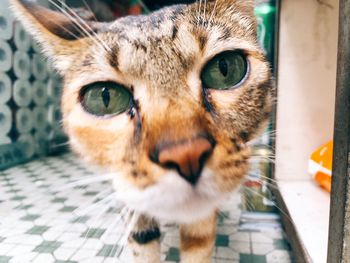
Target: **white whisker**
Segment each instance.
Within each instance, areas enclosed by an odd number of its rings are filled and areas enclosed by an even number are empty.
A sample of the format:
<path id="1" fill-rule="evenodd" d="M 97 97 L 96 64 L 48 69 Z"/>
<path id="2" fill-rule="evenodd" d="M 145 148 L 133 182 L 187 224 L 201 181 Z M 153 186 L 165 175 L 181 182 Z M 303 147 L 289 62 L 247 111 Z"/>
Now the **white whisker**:
<path id="1" fill-rule="evenodd" d="M 148 14 L 151 13 L 151 12 L 144 2 L 142 0 L 138 0 L 138 2 L 146 13 Z"/>
<path id="2" fill-rule="evenodd" d="M 121 234 L 116 242 L 116 251 L 115 253 L 113 262 L 115 262 L 116 259 L 119 258 L 120 254 L 119 255 L 120 251 L 122 251 L 122 247 L 120 250 L 120 246 L 119 243 L 123 236 L 123 234 Z M 126 212 L 127 210 L 125 217 L 126 218 L 130 218 L 130 216 L 132 212 L 131 210 L 127 209 Z"/>
<path id="3" fill-rule="evenodd" d="M 262 184 L 264 184 L 268 186 L 270 188 L 274 189 L 278 189 L 278 187 L 274 182 L 270 182 L 270 181 L 265 179 L 254 177 L 256 176 L 249 176 L 249 175 L 245 178 L 245 182 L 254 181 L 256 181 Z"/>
<path id="4" fill-rule="evenodd" d="M 58 192 L 80 186 L 97 182 L 100 182 L 110 180 L 112 179 L 112 176 L 107 174 L 108 175 L 101 175 L 86 177 L 84 179 L 80 180 L 74 181 L 63 186 L 55 188 L 52 189 L 52 192 Z"/>
<path id="5" fill-rule="evenodd" d="M 89 235 L 90 231 L 94 228 L 91 225 L 93 225 L 93 223 L 97 223 L 101 216 L 106 212 L 107 212 L 110 207 L 110 205 L 113 201 L 117 201 L 115 200 L 107 200 L 100 206 L 99 207 L 98 212 L 93 215 L 92 219 L 89 220 L 88 225 L 90 225 L 88 228 L 84 237 L 85 237 L 85 239 L 89 237 Z"/>
<path id="6" fill-rule="evenodd" d="M 136 212 L 134 210 L 132 217 L 126 230 L 121 240 L 120 245 L 120 251 L 116 254 L 121 254 L 123 250 L 126 245 L 128 239 L 139 218 L 140 215 Z"/>
<path id="7" fill-rule="evenodd" d="M 57 8 L 68 18 L 85 33 L 85 35 L 91 39 L 93 41 L 99 46 L 100 46 L 107 51 L 110 49 L 105 47 L 103 44 L 105 43 L 100 43 L 101 41 L 97 36 L 97 35 L 94 31 L 96 38 L 93 37 L 90 32 L 89 33 L 85 27 L 86 27 L 89 29 L 93 32 L 93 31 L 90 26 L 75 13 L 72 9 L 67 6 L 64 2 L 57 0 L 58 1 L 70 11 L 76 18 L 75 18 L 70 14 L 63 8 L 54 1 L 56 0 L 49 0 L 50 4 L 51 3 Z M 78 20 L 82 21 L 80 22 L 80 24 Z M 98 41 L 99 39 L 100 41 L 100 42 Z"/>
<path id="8" fill-rule="evenodd" d="M 252 178 L 256 178 L 258 179 L 263 178 L 265 180 L 273 182 L 273 183 L 277 183 L 277 180 L 275 180 L 266 176 L 259 174 L 251 172 L 249 172 L 248 175 L 249 176 Z"/>
<path id="9" fill-rule="evenodd" d="M 90 200 L 86 202 L 85 202 L 76 209 L 76 211 L 80 211 L 80 210 L 82 211 L 88 208 L 89 206 L 90 208 L 91 203 L 96 204 L 92 202 L 94 202 L 100 198 L 101 198 L 107 195 L 107 196 L 111 194 L 109 193 L 113 191 L 113 189 L 108 189 L 106 190 L 105 190 L 101 192 L 92 198 L 92 200 Z"/>
<path id="10" fill-rule="evenodd" d="M 111 232 L 115 229 L 123 218 L 123 217 L 126 213 L 130 212 L 129 208 L 128 207 L 124 207 L 120 212 L 116 218 L 109 227 L 106 231 L 101 237 L 100 240 L 104 242 L 106 241 L 106 239 L 110 233 Z"/>
<path id="11" fill-rule="evenodd" d="M 273 203 L 274 207 L 276 207 L 289 221 L 293 223 L 293 221 L 291 217 L 287 214 L 288 213 L 282 210 L 284 209 L 282 209 L 278 206 L 276 204 L 273 200 L 269 200 Z M 250 188 L 243 185 L 244 190 L 247 190 L 256 195 L 263 198 L 268 198 L 263 195 L 257 192 Z"/>
<path id="12" fill-rule="evenodd" d="M 71 144 L 68 142 L 64 143 L 56 144 L 52 146 L 49 147 L 52 149 L 53 149 L 65 146 L 69 146 Z"/>
<path id="13" fill-rule="evenodd" d="M 213 10 L 208 22 L 207 29 L 209 29 L 213 19 L 214 15 L 216 11 L 217 5 L 218 0 L 216 0 L 214 6 Z"/>
<path id="14" fill-rule="evenodd" d="M 275 156 L 264 156 L 254 155 L 256 156 L 251 156 L 249 159 L 249 163 L 257 163 L 261 162 L 270 163 L 275 163 Z"/>
<path id="15" fill-rule="evenodd" d="M 207 4 L 207 0 L 204 0 L 204 14 L 203 25 L 201 26 L 204 26 L 205 25 L 206 15 Z"/>
<path id="16" fill-rule="evenodd" d="M 63 7 L 64 3 L 62 1 L 58 0 L 49 0 L 49 2 L 53 5 L 60 11 L 70 20 L 74 23 L 74 27 L 77 29 L 79 29 L 79 32 L 88 37 L 92 37 L 90 33 L 79 23 L 78 23 L 77 19 L 76 19 L 62 7 L 57 3 L 56 2 L 56 1 L 60 3 Z M 72 12 L 70 8 L 66 9 L 70 11 Z"/>
<path id="17" fill-rule="evenodd" d="M 199 4 L 198 15 L 198 20 L 197 25 L 198 27 L 201 20 L 201 15 L 202 9 L 201 11 L 202 7 L 201 9 L 202 5 L 202 0 L 199 0 Z"/>
<path id="18" fill-rule="evenodd" d="M 111 50 L 106 44 L 94 31 L 87 22 L 80 17 L 75 11 L 66 4 L 63 2 L 61 2 L 62 5 L 73 14 L 76 19 L 81 23 L 82 27 L 82 29 L 84 29 L 83 25 L 84 26 L 92 32 L 93 36 L 86 30 L 88 34 L 92 37 L 95 36 L 96 38 L 104 48 L 107 51 L 111 51 Z M 52 0 L 48 0 L 50 1 Z"/>
<path id="19" fill-rule="evenodd" d="M 73 212 L 78 216 L 81 216 L 89 214 L 89 212 L 90 212 L 97 208 L 101 207 L 106 203 L 107 203 L 116 198 L 117 194 L 118 193 L 113 193 L 108 195 L 101 200 L 84 209 L 78 209 Z"/>
<path id="20" fill-rule="evenodd" d="M 92 13 L 93 17 L 93 18 L 97 23 L 98 21 L 96 17 L 95 14 L 85 0 L 82 0 L 82 1 L 84 5 L 87 9 L 88 11 Z"/>

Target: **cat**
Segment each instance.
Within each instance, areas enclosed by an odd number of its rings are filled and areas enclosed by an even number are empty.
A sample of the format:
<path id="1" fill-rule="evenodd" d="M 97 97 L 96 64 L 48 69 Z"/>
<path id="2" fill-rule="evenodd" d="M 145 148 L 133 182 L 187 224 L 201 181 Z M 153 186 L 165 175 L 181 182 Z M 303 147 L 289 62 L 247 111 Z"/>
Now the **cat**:
<path id="1" fill-rule="evenodd" d="M 257 41 L 257 27 L 254 15 L 254 1 L 241 0 L 218 0 L 198 1 L 192 4 L 168 7 L 147 15 L 124 17 L 110 23 L 85 21 L 64 9 L 60 12 L 52 11 L 27 0 L 12 0 L 12 9 L 16 16 L 33 36 L 64 79 L 64 86 L 62 98 L 63 124 L 72 148 L 82 159 L 110 170 L 113 174 L 113 186 L 119 199 L 138 215 L 128 241 L 134 262 L 160 262 L 159 220 L 171 221 L 180 225 L 181 251 L 181 263 L 210 263 L 215 240 L 217 209 L 230 193 L 240 185 L 249 168 L 248 162 L 250 151 L 247 143 L 263 129 L 271 113 L 274 93 L 269 66 Z"/>

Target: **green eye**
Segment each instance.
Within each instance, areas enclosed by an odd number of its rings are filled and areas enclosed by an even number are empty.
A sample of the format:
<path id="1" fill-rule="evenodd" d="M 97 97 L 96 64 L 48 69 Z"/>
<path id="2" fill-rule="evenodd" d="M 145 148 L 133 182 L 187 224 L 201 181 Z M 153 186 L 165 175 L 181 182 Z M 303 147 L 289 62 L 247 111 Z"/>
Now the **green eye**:
<path id="1" fill-rule="evenodd" d="M 202 82 L 206 88 L 211 89 L 224 90 L 229 89 L 234 87 L 242 81 L 245 77 L 247 73 L 247 67 L 248 69 L 247 61 L 245 57 L 242 53 L 234 51 L 226 51 L 216 56 L 211 60 L 207 64 L 204 68 L 202 72 L 201 77 Z"/>
<path id="2" fill-rule="evenodd" d="M 132 101 L 132 97 L 128 90 L 122 86 L 118 84 L 111 82 L 98 82 L 87 86 L 82 89 L 80 96 L 80 100 L 82 105 L 86 111 L 94 115 L 99 116 L 114 115 L 119 114 L 125 111 L 130 108 Z"/>

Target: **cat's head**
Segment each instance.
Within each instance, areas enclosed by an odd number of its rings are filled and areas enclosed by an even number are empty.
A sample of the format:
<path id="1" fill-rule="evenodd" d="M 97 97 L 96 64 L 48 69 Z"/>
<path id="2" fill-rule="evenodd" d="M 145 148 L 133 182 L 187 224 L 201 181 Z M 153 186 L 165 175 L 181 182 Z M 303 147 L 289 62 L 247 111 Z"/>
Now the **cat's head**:
<path id="1" fill-rule="evenodd" d="M 253 1 L 234 0 L 200 1 L 191 5 L 181 5 L 163 9 L 147 16 L 135 16 L 122 18 L 108 24 L 82 20 L 70 12 L 53 12 L 27 1 L 15 0 L 12 7 L 18 17 L 41 45 L 64 78 L 62 105 L 65 130 L 69 136 L 72 148 L 85 159 L 108 169 L 114 173 L 114 186 L 120 198 L 133 208 L 157 217 L 186 222 L 205 216 L 211 212 L 225 196 L 238 186 L 248 169 L 249 150 L 245 143 L 256 135 L 266 121 L 271 110 L 272 92 L 269 67 L 260 48 L 257 43 Z"/>

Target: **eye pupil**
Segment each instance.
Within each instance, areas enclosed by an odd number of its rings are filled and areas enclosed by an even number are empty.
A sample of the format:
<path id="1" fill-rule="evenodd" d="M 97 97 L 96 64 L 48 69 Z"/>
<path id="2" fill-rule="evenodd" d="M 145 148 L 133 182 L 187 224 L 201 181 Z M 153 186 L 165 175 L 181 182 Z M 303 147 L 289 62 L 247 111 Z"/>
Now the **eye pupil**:
<path id="1" fill-rule="evenodd" d="M 132 105 L 132 96 L 126 87 L 114 82 L 96 82 L 85 86 L 81 89 L 79 99 L 81 104 L 86 111 L 91 114 L 97 116 L 114 116 L 122 113 L 127 111 Z"/>
<path id="2" fill-rule="evenodd" d="M 105 107 L 108 108 L 110 101 L 110 93 L 108 88 L 103 88 L 102 92 L 101 96 L 102 94 L 102 99 Z"/>
<path id="3" fill-rule="evenodd" d="M 240 87 L 244 79 L 248 72 L 248 62 L 247 58 L 244 53 L 238 50 L 237 51 L 225 51 L 219 54 L 214 57 L 206 64 L 201 73 L 201 77 L 202 83 L 204 88 L 210 89 L 223 90 L 234 89 Z"/>
<path id="4" fill-rule="evenodd" d="M 223 58 L 219 60 L 219 67 L 220 71 L 224 77 L 227 77 L 228 73 L 228 65 L 226 59 Z"/>

